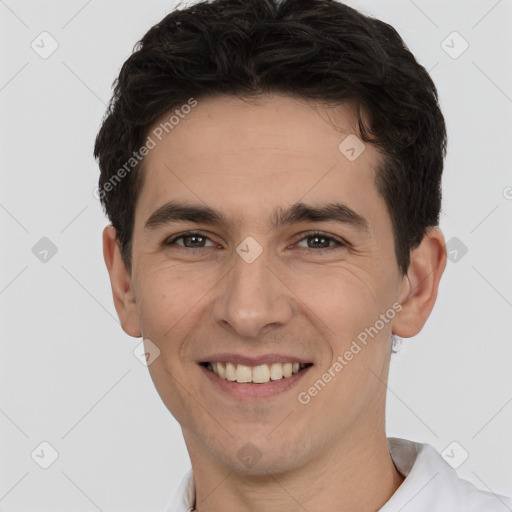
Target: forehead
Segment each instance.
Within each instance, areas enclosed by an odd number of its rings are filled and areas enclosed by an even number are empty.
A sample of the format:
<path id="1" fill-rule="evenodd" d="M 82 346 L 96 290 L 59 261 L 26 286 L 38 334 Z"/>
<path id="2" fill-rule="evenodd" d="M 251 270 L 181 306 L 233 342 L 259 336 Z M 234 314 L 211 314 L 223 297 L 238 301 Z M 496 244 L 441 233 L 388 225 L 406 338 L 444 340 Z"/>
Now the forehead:
<path id="1" fill-rule="evenodd" d="M 159 137 L 152 136 L 156 143 L 145 158 L 143 167 L 144 181 L 137 208 L 145 219 L 158 207 L 171 200 L 183 201 L 206 205 L 232 213 L 238 219 L 252 215 L 262 217 L 262 210 L 273 212 L 276 206 L 283 208 L 299 201 L 311 203 L 343 202 L 355 210 L 362 209 L 371 215 L 371 210 L 385 207 L 375 188 L 374 176 L 381 159 L 377 150 L 367 143 L 358 158 L 353 159 L 362 149 L 362 142 L 355 138 L 357 131 L 357 117 L 351 105 L 343 105 L 333 108 L 284 96 L 270 95 L 249 101 L 223 96 L 199 100 L 194 108 Z M 164 116 L 154 124 L 149 133 L 169 119 L 171 113 Z"/>

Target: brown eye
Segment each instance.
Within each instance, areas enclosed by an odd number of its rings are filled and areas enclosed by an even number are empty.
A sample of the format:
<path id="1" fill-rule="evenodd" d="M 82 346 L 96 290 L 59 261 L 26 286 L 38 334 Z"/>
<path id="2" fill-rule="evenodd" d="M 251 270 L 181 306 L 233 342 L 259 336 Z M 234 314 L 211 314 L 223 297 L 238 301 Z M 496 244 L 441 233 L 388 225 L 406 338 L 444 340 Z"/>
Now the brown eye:
<path id="1" fill-rule="evenodd" d="M 197 232 L 187 232 L 189 233 L 184 233 L 167 240 L 164 244 L 169 246 L 176 245 L 181 247 L 193 249 L 199 249 L 207 247 L 206 242 L 210 240 L 211 246 L 216 246 L 209 238 L 202 234 Z M 183 243 L 176 243 L 179 239 Z"/>
<path id="2" fill-rule="evenodd" d="M 298 246 L 307 250 L 312 250 L 321 249 L 332 250 L 346 245 L 343 241 L 336 239 L 333 237 L 321 232 L 313 232 L 315 233 L 310 233 L 305 236 L 299 241 Z M 300 244 L 304 241 L 306 241 L 306 246 Z"/>

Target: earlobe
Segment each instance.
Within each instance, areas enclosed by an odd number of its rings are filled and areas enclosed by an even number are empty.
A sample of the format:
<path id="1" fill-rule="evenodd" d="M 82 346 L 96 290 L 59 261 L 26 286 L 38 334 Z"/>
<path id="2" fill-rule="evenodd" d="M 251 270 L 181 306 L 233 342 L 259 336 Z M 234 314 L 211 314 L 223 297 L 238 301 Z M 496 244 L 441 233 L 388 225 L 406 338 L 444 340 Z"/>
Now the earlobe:
<path id="1" fill-rule="evenodd" d="M 115 229 L 111 224 L 103 230 L 103 255 L 106 266 L 109 273 L 114 304 L 123 329 L 127 334 L 133 337 L 141 337 L 141 333 L 138 318 L 138 313 L 135 300 L 131 277 L 122 258 L 120 246 Z"/>
<path id="2" fill-rule="evenodd" d="M 447 260 L 445 242 L 442 232 L 436 227 L 429 227 L 422 241 L 418 247 L 411 251 L 410 263 L 407 274 L 404 278 L 400 296 L 402 308 L 399 314 L 395 317 L 392 328 L 393 332 L 403 338 L 412 337 L 420 332 L 434 307 L 441 277 L 445 269 Z"/>

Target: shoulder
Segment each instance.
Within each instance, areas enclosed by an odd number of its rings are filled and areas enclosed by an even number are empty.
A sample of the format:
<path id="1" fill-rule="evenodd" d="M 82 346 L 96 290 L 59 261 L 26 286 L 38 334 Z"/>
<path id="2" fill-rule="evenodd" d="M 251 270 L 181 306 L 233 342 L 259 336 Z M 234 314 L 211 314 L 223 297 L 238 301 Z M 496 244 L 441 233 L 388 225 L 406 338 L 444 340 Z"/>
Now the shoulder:
<path id="1" fill-rule="evenodd" d="M 449 479 L 449 484 L 454 486 L 453 491 L 456 498 L 457 504 L 461 511 L 474 512 L 508 512 L 512 511 L 512 499 L 502 495 L 479 489 L 472 483 L 457 476 L 456 480 Z"/>
<path id="2" fill-rule="evenodd" d="M 397 468 L 405 477 L 404 481 L 381 512 L 387 512 L 399 505 L 398 509 L 402 506 L 407 510 L 418 512 L 512 512 L 512 499 L 492 492 L 479 489 L 472 483 L 460 477 L 457 473 L 432 446 L 403 439 L 395 438 L 389 438 L 390 453 Z"/>

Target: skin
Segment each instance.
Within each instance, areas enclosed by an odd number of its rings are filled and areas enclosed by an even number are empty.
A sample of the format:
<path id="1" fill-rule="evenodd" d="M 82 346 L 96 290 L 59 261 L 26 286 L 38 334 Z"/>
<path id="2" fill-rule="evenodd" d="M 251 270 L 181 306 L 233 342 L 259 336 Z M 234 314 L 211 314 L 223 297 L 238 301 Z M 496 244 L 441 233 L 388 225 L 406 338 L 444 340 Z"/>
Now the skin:
<path id="1" fill-rule="evenodd" d="M 199 512 L 234 511 L 376 511 L 385 504 L 404 480 L 390 458 L 385 429 L 385 405 L 392 333 L 407 338 L 420 332 L 435 303 L 439 282 L 446 264 L 445 240 L 439 229 L 430 227 L 420 246 L 412 251 L 408 275 L 401 275 L 395 257 L 391 218 L 374 182 L 382 155 L 371 145 L 352 163 L 337 148 L 350 133 L 357 134 L 355 116 L 349 105 L 330 108 L 280 95 L 268 95 L 250 103 L 231 97 L 204 98 L 144 159 L 144 184 L 136 206 L 131 273 L 124 264 L 113 226 L 106 227 L 103 236 L 105 261 L 110 275 L 114 301 L 123 329 L 131 336 L 152 340 L 161 353 L 149 366 L 150 375 L 165 405 L 180 424 L 191 460 L 196 487 L 196 507 Z M 315 364 L 294 388 L 273 398 L 240 401 L 215 389 L 196 361 L 217 351 L 256 354 L 277 352 L 301 357 Z M 334 221 L 308 222 L 271 229 L 267 221 L 277 207 L 285 208 L 299 201 L 316 206 L 337 200 L 367 219 L 368 231 Z M 182 221 L 146 231 L 143 224 L 155 210 L 170 200 L 210 206 L 223 212 L 229 220 L 227 228 Z M 297 393 L 305 391 L 348 350 L 353 340 L 397 302 L 403 309 L 306 405 L 299 403 Z M 263 253 L 250 265 L 237 254 L 236 247 L 249 235 L 262 246 Z M 189 230 L 199 230 L 207 238 L 201 251 L 183 239 L 166 246 L 166 239 Z M 326 242 L 331 251 L 306 235 L 315 229 L 348 242 L 348 247 Z M 249 468 L 236 455 L 250 441 L 262 458 Z"/>

